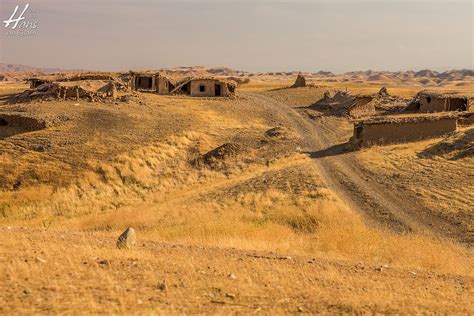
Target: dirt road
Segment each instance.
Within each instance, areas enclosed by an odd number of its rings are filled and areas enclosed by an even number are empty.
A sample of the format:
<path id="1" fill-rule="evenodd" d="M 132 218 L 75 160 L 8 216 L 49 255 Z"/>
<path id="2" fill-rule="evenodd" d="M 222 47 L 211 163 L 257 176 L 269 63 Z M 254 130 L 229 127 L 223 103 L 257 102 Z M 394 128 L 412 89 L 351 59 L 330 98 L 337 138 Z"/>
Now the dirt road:
<path id="1" fill-rule="evenodd" d="M 371 222 L 398 232 L 419 232 L 424 233 L 429 232 L 447 237 L 469 244 L 473 241 L 466 239 L 468 235 L 462 232 L 455 224 L 434 215 L 414 197 L 412 192 L 402 191 L 390 185 L 390 182 L 365 172 L 357 161 L 355 152 L 351 152 L 339 139 L 337 124 L 341 123 L 335 118 L 326 120 L 322 119 L 312 120 L 301 111 L 265 95 L 259 94 L 250 94 L 246 96 L 258 104 L 280 114 L 282 118 L 304 138 L 304 149 L 314 161 L 326 183 L 343 201 L 355 210 L 361 213 Z"/>

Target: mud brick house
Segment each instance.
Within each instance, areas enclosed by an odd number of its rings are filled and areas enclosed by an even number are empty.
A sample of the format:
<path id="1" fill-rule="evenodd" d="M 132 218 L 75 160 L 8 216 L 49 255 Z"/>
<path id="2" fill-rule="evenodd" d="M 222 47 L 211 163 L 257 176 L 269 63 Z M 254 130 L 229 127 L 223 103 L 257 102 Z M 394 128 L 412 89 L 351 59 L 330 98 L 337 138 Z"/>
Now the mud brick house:
<path id="1" fill-rule="evenodd" d="M 169 95 L 175 87 L 174 82 L 169 78 L 157 72 L 130 72 L 130 81 L 129 85 L 133 91 L 147 92 L 154 93 L 162 95 Z"/>
<path id="2" fill-rule="evenodd" d="M 220 79 L 212 78 L 188 78 L 179 83 L 176 87 L 172 92 L 172 94 L 181 94 L 188 95 L 194 97 L 227 97 L 235 94 L 236 83 L 225 81 Z"/>
<path id="3" fill-rule="evenodd" d="M 452 111 L 472 111 L 474 102 L 474 95 L 462 94 L 454 92 L 444 92 L 444 93 L 429 91 L 420 91 L 407 109 L 416 111 L 423 113 L 445 112 Z"/>

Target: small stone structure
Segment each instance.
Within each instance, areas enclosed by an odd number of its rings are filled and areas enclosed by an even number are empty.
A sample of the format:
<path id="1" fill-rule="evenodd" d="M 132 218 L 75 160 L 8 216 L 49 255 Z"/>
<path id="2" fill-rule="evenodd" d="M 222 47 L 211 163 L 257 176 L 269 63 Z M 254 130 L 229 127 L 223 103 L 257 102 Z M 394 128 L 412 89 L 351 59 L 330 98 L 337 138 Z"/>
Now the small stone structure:
<path id="1" fill-rule="evenodd" d="M 426 115 L 424 116 L 418 116 L 389 118 L 390 117 L 365 120 L 354 124 L 354 133 L 351 142 L 355 148 L 366 147 L 374 145 L 393 144 L 432 138 L 439 137 L 457 130 L 457 116 L 444 116 Z"/>
<path id="2" fill-rule="evenodd" d="M 130 80 L 129 85 L 131 89 L 135 91 L 156 93 L 162 95 L 169 95 L 175 87 L 175 83 L 169 78 L 163 75 L 158 72 L 130 72 Z"/>
<path id="3" fill-rule="evenodd" d="M 298 75 L 295 82 L 292 87 L 292 88 L 305 87 L 306 87 L 306 81 L 305 77 L 301 74 L 298 74 Z"/>
<path id="4" fill-rule="evenodd" d="M 429 91 L 420 91 L 417 95 L 410 103 L 406 109 L 406 110 L 424 113 L 444 112 L 451 111 L 468 111 L 472 110 L 474 103 L 474 95 L 462 94 L 455 92 L 444 92 L 444 93 Z"/>
<path id="5" fill-rule="evenodd" d="M 188 95 L 194 97 L 228 97 L 234 95 L 235 93 L 236 84 L 232 82 L 214 78 L 188 78 L 179 83 L 176 87 L 171 93 L 174 94 L 181 94 Z"/>

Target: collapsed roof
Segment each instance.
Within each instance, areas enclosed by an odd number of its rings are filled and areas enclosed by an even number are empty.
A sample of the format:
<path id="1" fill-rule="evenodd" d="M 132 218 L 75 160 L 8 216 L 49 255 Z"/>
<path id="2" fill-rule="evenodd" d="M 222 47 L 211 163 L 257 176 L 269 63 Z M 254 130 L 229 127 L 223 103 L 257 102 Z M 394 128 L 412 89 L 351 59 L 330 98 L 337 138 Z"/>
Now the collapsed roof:
<path id="1" fill-rule="evenodd" d="M 30 89 L 25 91 L 16 97 L 17 101 L 21 102 L 38 99 L 85 99 L 92 101 L 103 101 L 106 99 L 116 99 L 118 95 L 119 90 L 126 91 L 126 84 L 116 75 L 100 73 L 84 73 L 86 74 L 68 75 L 60 74 L 44 76 L 39 76 L 27 79 L 30 83 Z"/>

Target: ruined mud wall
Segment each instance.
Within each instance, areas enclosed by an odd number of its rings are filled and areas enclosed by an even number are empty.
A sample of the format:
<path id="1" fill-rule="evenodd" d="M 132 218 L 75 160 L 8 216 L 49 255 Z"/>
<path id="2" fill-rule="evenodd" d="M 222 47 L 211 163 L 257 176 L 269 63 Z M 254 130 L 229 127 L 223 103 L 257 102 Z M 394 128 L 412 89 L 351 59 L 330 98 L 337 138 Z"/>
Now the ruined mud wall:
<path id="1" fill-rule="evenodd" d="M 228 85 L 224 82 L 219 84 L 221 85 L 221 96 L 226 97 L 230 96 L 232 94 L 229 89 Z"/>
<path id="2" fill-rule="evenodd" d="M 47 124 L 46 121 L 39 119 L 24 116 L 13 114 L 0 114 L 0 136 L 9 134 L 13 132 L 28 132 L 40 130 L 47 128 Z"/>
<path id="3" fill-rule="evenodd" d="M 474 125 L 474 112 L 470 112 L 465 114 L 464 114 L 459 117 L 458 123 L 461 125 L 465 126 L 469 126 Z"/>
<path id="4" fill-rule="evenodd" d="M 157 79 L 157 93 L 161 95 L 166 95 L 170 94 L 170 83 L 168 79 L 167 78 L 159 77 Z"/>
<path id="5" fill-rule="evenodd" d="M 420 99 L 420 107 L 419 111 L 423 113 L 442 112 L 447 110 L 446 105 L 446 99 L 444 98 L 433 96 L 422 96 Z"/>
<path id="6" fill-rule="evenodd" d="M 427 119 L 415 118 L 383 121 L 379 122 L 361 122 L 354 125 L 354 135 L 352 139 L 353 144 L 357 147 L 365 147 L 373 145 L 393 144 L 432 138 L 441 136 L 447 134 L 456 130 L 457 126 L 457 121 L 456 117 L 444 117 L 446 118 Z"/>

